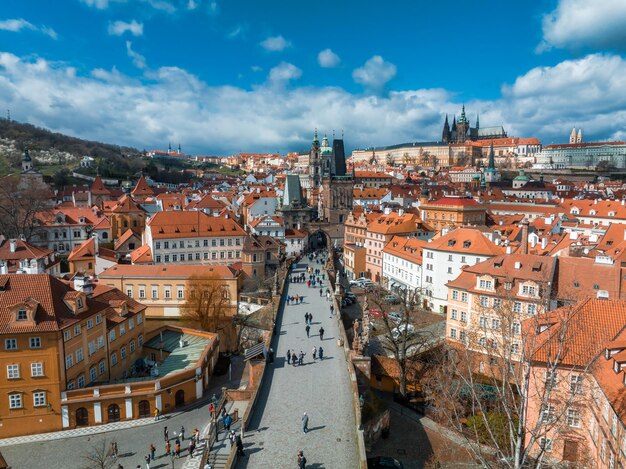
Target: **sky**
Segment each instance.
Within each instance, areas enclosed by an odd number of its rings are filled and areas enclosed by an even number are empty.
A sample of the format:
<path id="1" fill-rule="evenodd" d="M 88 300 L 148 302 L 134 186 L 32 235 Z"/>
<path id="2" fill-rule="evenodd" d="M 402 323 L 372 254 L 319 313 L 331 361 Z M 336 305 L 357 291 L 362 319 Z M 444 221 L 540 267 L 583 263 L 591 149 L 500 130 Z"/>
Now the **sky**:
<path id="1" fill-rule="evenodd" d="M 6 0 L 0 2 L 0 114 L 10 110 L 12 118 L 78 137 L 146 149 L 166 149 L 169 143 L 190 154 L 221 155 L 243 152 L 285 152 L 307 150 L 316 127 L 322 135 L 343 134 L 348 149 L 397 144 L 403 142 L 440 140 L 444 115 L 459 115 L 463 104 L 472 123 L 479 112 L 481 126 L 503 125 L 510 136 L 537 137 L 545 144 L 567 141 L 572 128 L 582 128 L 584 140 L 626 140 L 626 0 L 481 0 L 477 1 L 371 0 L 320 0 L 313 2 L 293 0 Z"/>

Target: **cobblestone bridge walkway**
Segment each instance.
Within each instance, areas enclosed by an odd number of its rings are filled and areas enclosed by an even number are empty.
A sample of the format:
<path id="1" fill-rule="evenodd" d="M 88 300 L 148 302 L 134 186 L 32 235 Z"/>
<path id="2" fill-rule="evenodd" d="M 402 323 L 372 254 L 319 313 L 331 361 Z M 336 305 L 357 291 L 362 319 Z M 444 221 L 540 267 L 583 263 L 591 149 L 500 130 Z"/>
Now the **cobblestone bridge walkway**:
<path id="1" fill-rule="evenodd" d="M 320 297 L 319 286 L 308 288 L 306 283 L 289 283 L 286 294 L 292 296 L 299 295 L 305 297 L 302 304 L 284 306 L 277 318 L 278 333 L 273 342 L 276 357 L 273 364 L 269 364 L 253 418 L 243 440 L 246 456 L 238 459 L 237 469 L 284 468 L 297 468 L 297 451 L 302 450 L 307 460 L 307 468 L 326 469 L 340 468 L 349 469 L 358 468 L 358 452 L 351 389 L 346 360 L 342 349 L 338 347 L 339 329 L 336 316 L 330 316 L 330 302 L 326 298 L 326 290 L 330 286 L 327 279 L 323 283 L 324 296 Z M 301 351 L 305 353 L 304 364 L 294 367 L 287 363 L 286 354 L 288 349 L 299 355 Z M 313 346 L 324 348 L 324 360 L 313 360 L 312 351 Z M 309 417 L 309 432 L 304 434 L 301 428 L 301 417 L 305 411 Z M 292 269 L 292 276 L 306 271 L 308 263 L 302 261 Z M 313 316 L 309 339 L 306 333 L 305 312 L 311 312 Z M 321 269 L 322 265 L 315 262 L 309 264 L 314 269 Z M 323 341 L 319 336 L 320 327 L 324 328 Z"/>

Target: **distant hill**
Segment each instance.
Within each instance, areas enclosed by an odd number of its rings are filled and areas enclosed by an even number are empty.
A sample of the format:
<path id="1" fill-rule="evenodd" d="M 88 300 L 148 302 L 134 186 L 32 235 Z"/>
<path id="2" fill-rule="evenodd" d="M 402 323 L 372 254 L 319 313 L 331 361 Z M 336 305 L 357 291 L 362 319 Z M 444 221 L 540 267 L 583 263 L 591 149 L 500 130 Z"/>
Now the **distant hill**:
<path id="1" fill-rule="evenodd" d="M 134 148 L 120 146 L 85 140 L 50 131 L 33 125 L 0 118 L 0 174 L 6 174 L 19 169 L 21 156 L 25 148 L 29 149 L 30 155 L 34 158 L 36 166 L 44 173 L 51 176 L 64 169 L 71 170 L 77 167 L 84 154 L 93 157 L 96 161 L 100 174 L 104 177 L 125 177 L 142 169 L 145 165 L 140 151 Z"/>

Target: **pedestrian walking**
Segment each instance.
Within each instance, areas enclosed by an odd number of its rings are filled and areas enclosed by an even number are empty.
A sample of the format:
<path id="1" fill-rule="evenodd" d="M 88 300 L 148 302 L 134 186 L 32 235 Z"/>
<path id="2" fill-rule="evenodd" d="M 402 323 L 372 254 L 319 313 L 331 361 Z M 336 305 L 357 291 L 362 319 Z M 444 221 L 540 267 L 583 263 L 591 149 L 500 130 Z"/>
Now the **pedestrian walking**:
<path id="1" fill-rule="evenodd" d="M 323 339 L 324 332 L 325 332 L 323 327 L 320 327 L 319 332 L 319 333 L 320 340 L 324 340 Z"/>
<path id="2" fill-rule="evenodd" d="M 303 365 L 303 358 L 304 360 L 305 353 L 301 351 L 299 356 L 299 360 L 298 364 L 301 365 Z"/>
<path id="3" fill-rule="evenodd" d="M 181 442 L 179 438 L 176 438 L 175 443 L 175 456 L 178 458 L 180 458 L 181 446 Z"/>
<path id="4" fill-rule="evenodd" d="M 200 437 L 199 430 L 196 428 L 195 427 L 192 437 L 193 440 L 196 445 L 199 444 L 200 440 Z"/>
<path id="5" fill-rule="evenodd" d="M 309 315 L 308 317 L 309 313 L 307 312 L 305 312 L 305 324 L 308 324 L 308 319 Z"/>
<path id="6" fill-rule="evenodd" d="M 321 288 L 320 287 L 319 294 L 320 292 L 320 297 L 322 297 L 323 293 L 323 289 Z"/>
<path id="7" fill-rule="evenodd" d="M 314 360 L 316 360 L 317 350 L 315 346 L 314 346 L 312 350 L 312 355 Z"/>
<path id="8" fill-rule="evenodd" d="M 183 440 L 185 439 L 185 430 L 184 426 L 181 426 L 180 433 L 180 439 Z"/>
<path id="9" fill-rule="evenodd" d="M 291 353 L 289 349 L 288 349 L 286 354 L 287 358 L 287 361 L 289 365 L 291 361 Z"/>
<path id="10" fill-rule="evenodd" d="M 164 440 L 166 443 L 169 439 L 168 427 L 166 425 L 164 428 Z"/>
<path id="11" fill-rule="evenodd" d="M 215 410 L 215 408 L 212 402 L 211 404 L 210 402 L 209 406 L 209 410 L 211 418 L 213 418 Z"/>
<path id="12" fill-rule="evenodd" d="M 169 441 L 170 440 L 166 440 L 165 447 L 165 453 L 168 457 L 171 453 L 171 445 Z"/>
<path id="13" fill-rule="evenodd" d="M 294 352 L 292 355 L 292 365 L 295 367 L 297 363 L 297 357 L 295 351 Z"/>
<path id="14" fill-rule="evenodd" d="M 111 455 L 115 461 L 117 459 L 118 453 L 117 443 L 112 441 L 110 451 Z"/>
<path id="15" fill-rule="evenodd" d="M 158 421 L 160 416 L 159 409 L 157 408 L 155 408 L 154 413 L 154 420 L 157 421 Z"/>
<path id="16" fill-rule="evenodd" d="M 235 445 L 236 439 L 235 431 L 233 430 L 231 430 L 229 434 L 228 438 L 230 442 L 230 446 L 231 448 Z"/>
<path id="17" fill-rule="evenodd" d="M 150 454 L 150 458 L 153 462 L 155 460 L 156 446 L 155 448 L 154 444 L 150 444 L 149 447 Z"/>
<path id="18" fill-rule="evenodd" d="M 331 304 L 330 308 L 330 312 L 331 316 L 331 318 L 334 313 L 334 305 Z"/>
<path id="19" fill-rule="evenodd" d="M 312 320 L 313 316 L 311 312 L 309 315 L 309 325 L 312 325 Z"/>
<path id="20" fill-rule="evenodd" d="M 146 455 L 145 454 L 144 459 L 146 463 L 146 469 L 150 469 L 150 455 Z"/>
<path id="21" fill-rule="evenodd" d="M 188 451 L 189 457 L 193 458 L 194 451 L 195 449 L 195 445 L 193 439 L 189 442 L 188 449 Z"/>
<path id="22" fill-rule="evenodd" d="M 307 339 L 309 336 L 310 330 L 310 326 L 311 325 L 307 324 L 305 330 L 306 328 Z"/>
<path id="23" fill-rule="evenodd" d="M 320 346 L 318 350 L 319 358 L 321 360 L 323 360 L 323 354 L 324 352 L 322 346 Z"/>
<path id="24" fill-rule="evenodd" d="M 237 434 L 236 438 L 237 454 L 241 456 L 245 456 L 245 454 L 243 448 L 243 443 L 239 434 L 238 436 Z"/>
<path id="25" fill-rule="evenodd" d="M 309 418 L 306 412 L 305 411 L 301 419 L 303 433 L 307 433 L 308 431 L 308 426 Z"/>
<path id="26" fill-rule="evenodd" d="M 298 469 L 306 469 L 306 463 L 307 461 L 304 455 L 302 450 L 301 449 L 298 453 L 297 458 Z"/>

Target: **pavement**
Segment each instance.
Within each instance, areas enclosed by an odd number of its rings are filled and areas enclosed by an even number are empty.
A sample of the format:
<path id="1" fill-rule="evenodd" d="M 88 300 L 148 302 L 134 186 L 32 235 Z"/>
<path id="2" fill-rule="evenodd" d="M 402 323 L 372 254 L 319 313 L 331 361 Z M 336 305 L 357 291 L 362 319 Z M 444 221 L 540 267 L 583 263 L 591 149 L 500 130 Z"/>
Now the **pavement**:
<path id="1" fill-rule="evenodd" d="M 272 346 L 275 351 L 275 361 L 268 366 L 250 426 L 246 430 L 243 441 L 246 456 L 239 458 L 236 465 L 238 469 L 295 468 L 297 451 L 302 450 L 307 460 L 307 468 L 324 469 L 358 469 L 358 452 L 351 384 L 349 379 L 347 362 L 342 348 L 338 347 L 337 340 L 340 336 L 337 316 L 330 316 L 330 302 L 319 294 L 319 288 L 308 288 L 306 283 L 289 283 L 286 291 L 287 295 L 304 297 L 303 304 L 282 306 L 277 318 L 277 326 L 280 332 L 275 336 Z M 305 353 L 304 365 L 294 367 L 286 362 L 287 349 Z M 306 312 L 314 314 L 309 339 L 306 334 L 304 316 Z M 312 359 L 312 347 L 324 347 L 324 361 Z M 291 276 L 305 271 L 308 264 L 304 259 L 293 267 Z M 304 434 L 301 428 L 301 417 L 305 411 L 309 417 L 309 432 Z M 325 329 L 323 342 L 319 336 L 320 325 Z M 322 264 L 313 262 L 311 267 L 323 269 Z M 322 289 L 331 288 L 326 279 Z"/>
<path id="2" fill-rule="evenodd" d="M 154 444 L 157 449 L 156 458 L 150 465 L 151 469 L 167 468 L 182 469 L 194 469 L 199 467 L 201 451 L 197 451 L 194 458 L 189 458 L 187 452 L 188 438 L 197 427 L 202 433 L 210 421 L 208 403 L 212 395 L 220 392 L 222 386 L 238 388 L 242 379 L 243 363 L 239 356 L 234 358 L 232 379 L 227 375 L 213 377 L 204 399 L 190 405 L 179 412 L 166 414 L 158 421 L 151 418 L 123 421 L 111 424 L 73 429 L 64 431 L 24 436 L 0 440 L 2 455 L 13 469 L 31 469 L 35 468 L 58 469 L 95 469 L 99 466 L 87 460 L 86 456 L 94 456 L 101 452 L 103 447 L 109 448 L 112 441 L 117 442 L 119 455 L 117 462 L 127 469 L 134 469 L 138 465 L 145 469 L 144 456 L 148 453 L 150 444 Z M 181 458 L 173 460 L 165 455 L 164 426 L 168 427 L 172 448 L 177 434 L 184 425 L 187 439 L 182 444 Z"/>

